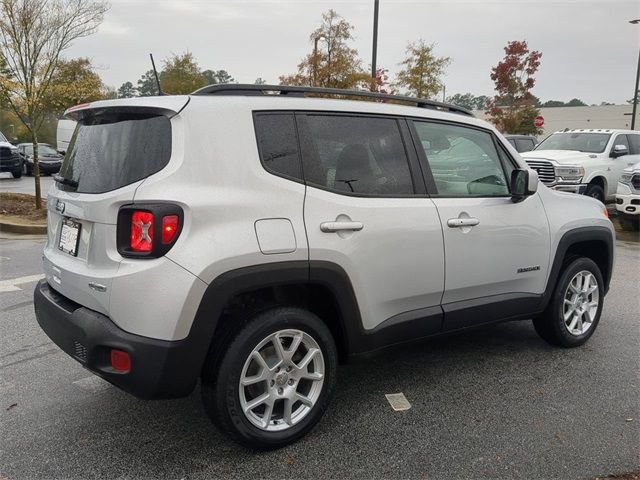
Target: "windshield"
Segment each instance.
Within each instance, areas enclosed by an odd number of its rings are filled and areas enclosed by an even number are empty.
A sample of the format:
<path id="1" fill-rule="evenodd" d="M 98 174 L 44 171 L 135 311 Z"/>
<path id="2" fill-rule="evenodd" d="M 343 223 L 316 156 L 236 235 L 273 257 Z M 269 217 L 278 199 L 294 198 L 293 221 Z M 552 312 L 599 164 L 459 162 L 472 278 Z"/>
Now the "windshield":
<path id="1" fill-rule="evenodd" d="M 108 192 L 143 179 L 161 170 L 168 164 L 171 153 L 171 121 L 163 115 L 125 112 L 113 112 L 90 117 L 79 122 L 72 138 L 60 172 L 63 178 L 73 181 L 77 186 L 59 184 L 59 188 L 84 193 L 101 193 Z"/>
<path id="2" fill-rule="evenodd" d="M 0 131 L 0 142 L 7 142 L 6 136 L 5 138 L 4 136 Z"/>
<path id="3" fill-rule="evenodd" d="M 578 151 L 590 153 L 603 153 L 611 135 L 607 134 L 586 132 L 566 132 L 553 134 L 538 145 L 534 150 L 565 150 Z"/>
<path id="4" fill-rule="evenodd" d="M 39 144 L 39 155 L 57 155 L 57 153 L 53 148 L 48 145 L 44 144 Z M 25 146 L 25 153 L 28 155 L 33 155 L 33 145 L 29 145 Z"/>

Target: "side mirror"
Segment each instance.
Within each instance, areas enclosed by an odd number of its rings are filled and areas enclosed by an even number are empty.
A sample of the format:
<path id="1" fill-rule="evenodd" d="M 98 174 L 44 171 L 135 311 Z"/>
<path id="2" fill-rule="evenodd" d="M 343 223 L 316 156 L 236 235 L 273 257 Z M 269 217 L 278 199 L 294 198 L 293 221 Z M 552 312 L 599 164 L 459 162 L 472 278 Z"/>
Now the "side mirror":
<path id="1" fill-rule="evenodd" d="M 512 201 L 515 203 L 522 201 L 527 197 L 534 194 L 537 190 L 538 182 L 538 176 L 537 171 L 521 169 L 515 169 L 511 175 L 511 187 Z"/>
<path id="2" fill-rule="evenodd" d="M 610 154 L 611 159 L 612 158 L 617 158 L 621 156 L 627 155 L 629 152 L 627 146 L 623 145 L 619 144 L 621 145 L 615 145 L 612 150 Z"/>

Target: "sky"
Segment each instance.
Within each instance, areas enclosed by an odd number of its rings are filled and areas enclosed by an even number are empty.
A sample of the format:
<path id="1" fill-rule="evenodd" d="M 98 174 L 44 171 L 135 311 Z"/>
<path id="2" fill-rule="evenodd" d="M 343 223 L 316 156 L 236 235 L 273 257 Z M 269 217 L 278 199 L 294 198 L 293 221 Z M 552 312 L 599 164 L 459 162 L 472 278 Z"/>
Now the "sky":
<path id="1" fill-rule="evenodd" d="M 532 92 L 543 100 L 569 100 L 575 97 L 591 104 L 604 101 L 621 104 L 632 98 L 640 43 L 640 25 L 628 24 L 629 20 L 640 18 L 640 0 L 380 0 L 378 51 L 378 66 L 388 68 L 392 76 L 399 70 L 407 43 L 420 39 L 436 44 L 436 54 L 453 59 L 444 78 L 447 96 L 455 93 L 494 94 L 489 70 L 504 56 L 503 47 L 511 40 L 527 40 L 530 49 L 542 51 L 542 62 Z M 372 44 L 373 0 L 265 0 L 261 1 L 111 0 L 111 7 L 97 33 L 79 40 L 65 53 L 65 57 L 89 57 L 106 84 L 116 88 L 126 81 L 136 82 L 150 66 L 148 54 L 153 53 L 157 64 L 172 54 L 192 51 L 201 69 L 226 70 L 240 83 L 253 83 L 257 76 L 277 85 L 279 75 L 295 72 L 297 64 L 313 47 L 308 36 L 320 23 L 322 13 L 332 8 L 354 25 L 355 45 L 366 67 L 371 62 Z"/>

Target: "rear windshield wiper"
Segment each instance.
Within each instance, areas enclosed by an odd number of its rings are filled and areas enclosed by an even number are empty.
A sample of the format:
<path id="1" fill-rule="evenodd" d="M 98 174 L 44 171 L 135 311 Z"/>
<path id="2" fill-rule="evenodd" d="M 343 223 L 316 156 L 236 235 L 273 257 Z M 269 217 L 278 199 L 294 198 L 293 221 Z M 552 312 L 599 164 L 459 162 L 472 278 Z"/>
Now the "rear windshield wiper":
<path id="1" fill-rule="evenodd" d="M 70 186 L 74 188 L 78 188 L 78 181 L 71 179 L 66 178 L 61 176 L 62 175 L 54 175 L 53 177 L 54 181 L 61 184 Z"/>

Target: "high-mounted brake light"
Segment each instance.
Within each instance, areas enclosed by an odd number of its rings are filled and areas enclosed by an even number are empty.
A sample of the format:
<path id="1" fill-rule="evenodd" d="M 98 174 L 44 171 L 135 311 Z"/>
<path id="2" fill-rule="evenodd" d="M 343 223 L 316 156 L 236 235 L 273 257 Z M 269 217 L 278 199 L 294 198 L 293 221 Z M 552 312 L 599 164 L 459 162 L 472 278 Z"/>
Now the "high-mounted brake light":
<path id="1" fill-rule="evenodd" d="M 154 216 L 151 212 L 145 211 L 134 211 L 131 216 L 130 245 L 131 250 L 135 252 L 151 252 L 153 247 Z"/>
<path id="2" fill-rule="evenodd" d="M 92 104 L 90 103 L 85 103 L 81 104 L 78 104 L 69 108 L 67 111 L 68 112 L 72 112 L 72 111 L 88 107 Z"/>
<path id="3" fill-rule="evenodd" d="M 178 215 L 165 215 L 162 220 L 162 243 L 167 244 L 171 243 L 174 239 L 177 233 L 179 226 L 179 219 Z"/>

